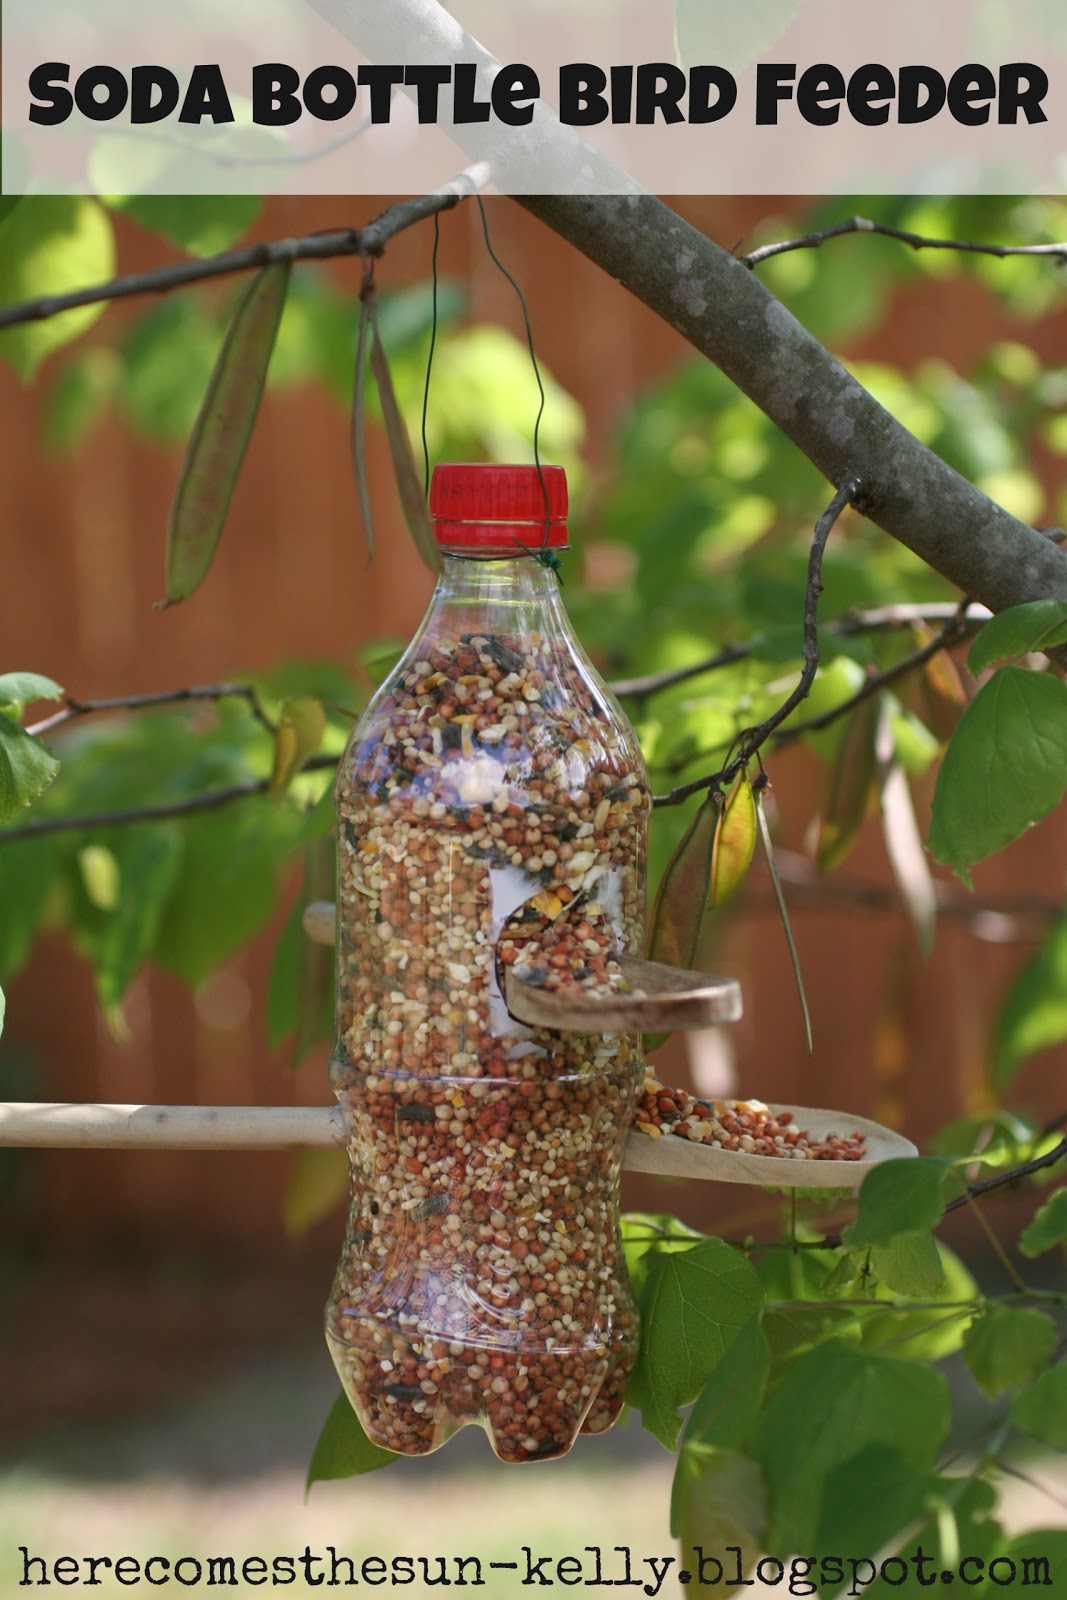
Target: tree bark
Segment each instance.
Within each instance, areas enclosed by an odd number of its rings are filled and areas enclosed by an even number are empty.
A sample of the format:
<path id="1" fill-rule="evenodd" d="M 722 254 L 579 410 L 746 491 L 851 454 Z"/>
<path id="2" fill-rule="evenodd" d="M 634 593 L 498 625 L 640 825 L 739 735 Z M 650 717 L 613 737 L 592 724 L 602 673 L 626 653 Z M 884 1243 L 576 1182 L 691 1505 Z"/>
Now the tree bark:
<path id="1" fill-rule="evenodd" d="M 1052 594 L 1067 601 L 1067 554 L 1047 537 L 1017 520 L 957 473 L 890 415 L 741 263 L 706 238 L 653 195 L 635 197 L 519 197 L 519 201 L 667 321 L 736 383 L 837 487 L 852 473 L 862 481 L 862 508 L 870 518 L 969 595 L 994 610 Z"/>
<path id="2" fill-rule="evenodd" d="M 837 487 L 853 474 L 862 481 L 861 507 L 870 518 L 970 596 L 994 610 L 1051 595 L 1067 601 L 1067 552 L 1002 509 L 920 442 L 874 399 L 747 268 L 623 174 L 542 106 L 531 129 L 510 130 L 475 124 L 457 131 L 469 156 L 490 162 L 494 183 L 504 190 L 517 162 L 543 161 L 545 172 L 562 169 L 602 191 L 614 187 L 617 193 L 516 195 L 517 201 L 634 294 L 726 373 Z M 317 0 L 309 3 L 372 58 L 445 63 L 475 59 L 491 74 L 500 64 L 434 0 Z"/>

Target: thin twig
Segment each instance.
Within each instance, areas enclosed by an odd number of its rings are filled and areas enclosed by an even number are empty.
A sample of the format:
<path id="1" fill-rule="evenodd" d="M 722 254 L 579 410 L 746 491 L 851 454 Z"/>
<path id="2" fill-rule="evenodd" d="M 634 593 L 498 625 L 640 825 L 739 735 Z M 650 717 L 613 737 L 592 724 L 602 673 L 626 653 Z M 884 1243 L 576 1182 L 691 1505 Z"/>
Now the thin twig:
<path id="1" fill-rule="evenodd" d="M 823 625 L 824 636 L 852 637 L 909 627 L 919 623 L 942 623 L 956 616 L 958 608 L 955 602 L 930 604 L 898 604 L 848 614 Z M 759 639 L 728 645 L 715 654 L 684 667 L 630 678 L 612 680 L 609 685 L 615 695 L 644 700 L 661 691 L 688 680 L 752 658 L 759 650 Z M 977 632 L 992 615 L 987 608 L 970 601 L 966 616 L 966 635 Z"/>
<path id="2" fill-rule="evenodd" d="M 1020 1293 L 1024 1292 L 1026 1286 L 984 1213 L 977 1199 L 964 1184 L 960 1199 L 967 1207 L 978 1223 L 990 1246 L 1003 1268 L 1015 1292 Z"/>
<path id="3" fill-rule="evenodd" d="M 966 1192 L 948 1202 L 944 1209 L 946 1215 L 965 1206 L 971 1200 L 1013 1184 L 1024 1178 L 1051 1167 L 1067 1156 L 1067 1137 L 1064 1137 L 1056 1146 L 1044 1154 L 982 1181 L 967 1186 Z"/>
<path id="4" fill-rule="evenodd" d="M 653 806 L 660 807 L 679 804 L 693 794 L 705 789 L 726 786 L 747 767 L 762 746 L 808 695 L 818 670 L 820 655 L 817 621 L 818 600 L 823 588 L 821 576 L 822 558 L 829 535 L 845 508 L 854 502 L 862 487 L 858 477 L 850 476 L 841 486 L 816 524 L 809 557 L 803 612 L 803 665 L 797 684 L 783 703 L 763 722 L 742 732 L 734 742 L 736 753 L 722 770 L 673 789 L 666 795 L 653 797 Z"/>
<path id="5" fill-rule="evenodd" d="M 965 597 L 953 611 L 951 616 L 934 639 L 879 673 L 871 673 L 855 693 L 820 715 L 783 728 L 773 734 L 774 745 L 780 746 L 806 734 L 822 730 L 851 713 L 857 706 L 922 666 L 942 651 L 950 648 L 968 634 L 967 611 L 972 602 Z M 715 756 L 721 745 L 678 758 L 655 769 L 668 775 L 692 766 L 695 762 Z M 720 773 L 713 776 L 715 783 L 726 781 Z"/>
<path id="6" fill-rule="evenodd" d="M 992 1463 L 1000 1471 L 1015 1478 L 1037 1492 L 1045 1496 L 1063 1510 L 1067 1510 L 1067 1500 L 1046 1484 L 1035 1478 L 1025 1471 L 999 1457 Z"/>
<path id="7" fill-rule="evenodd" d="M 69 309 L 147 294 L 168 292 L 194 284 L 279 263 L 306 259 L 321 260 L 354 255 L 381 257 L 388 241 L 405 229 L 453 207 L 484 188 L 489 179 L 488 165 L 479 162 L 433 193 L 409 199 L 392 206 L 362 229 L 349 228 L 254 244 L 199 260 L 190 260 L 121 277 L 61 295 L 45 296 L 0 309 L 0 328 L 47 319 Z"/>
<path id="8" fill-rule="evenodd" d="M 925 664 L 943 650 L 950 648 L 966 636 L 967 611 L 972 602 L 965 597 L 934 639 L 881 672 L 869 676 L 855 694 L 821 715 L 793 724 L 776 735 L 776 743 L 784 743 L 805 734 L 821 730 L 852 711 L 855 707 Z"/>
<path id="9" fill-rule="evenodd" d="M 945 1204 L 943 1215 L 947 1215 L 970 1204 L 977 1198 L 1012 1185 L 1024 1178 L 1051 1167 L 1067 1155 L 1067 1137 L 1063 1137 L 1059 1144 L 1045 1154 L 1006 1170 L 978 1183 L 967 1185 L 965 1191 Z M 839 1249 L 843 1241 L 840 1233 L 834 1233 L 812 1242 L 811 1248 Z M 1037 1293 L 1023 1285 L 1017 1291 L 1031 1296 Z M 1060 1126 L 1067 1118 L 1060 1118 Z"/>
<path id="10" fill-rule="evenodd" d="M 0 847 L 28 838 L 73 831 L 92 831 L 114 827 L 162 820 L 219 808 L 239 799 L 268 791 L 270 777 L 250 780 L 175 801 L 100 813 L 39 818 L 15 828 L 0 830 Z M 330 755 L 313 756 L 301 769 L 300 773 L 336 767 L 339 757 Z"/>
<path id="11" fill-rule="evenodd" d="M 216 701 L 226 698 L 243 698 L 253 715 L 272 736 L 277 729 L 264 710 L 257 690 L 252 684 L 226 683 L 215 685 L 194 685 L 171 690 L 83 701 L 70 696 L 66 697 L 64 709 L 26 728 L 28 734 L 39 736 L 80 717 L 106 711 L 127 709 L 138 710 L 173 703 L 193 701 Z"/>
<path id="12" fill-rule="evenodd" d="M 846 235 L 860 233 L 873 233 L 894 239 L 918 251 L 923 249 L 946 250 L 997 257 L 1030 256 L 1050 258 L 1062 264 L 1067 261 L 1067 243 L 1009 246 L 945 239 L 921 235 L 855 215 L 839 223 L 803 236 L 763 246 L 738 258 L 742 264 L 752 269 L 771 257 L 801 249 L 818 248 L 827 241 Z"/>
<path id="13" fill-rule="evenodd" d="M 231 154 L 220 149 L 197 151 L 198 158 L 209 162 L 215 167 L 231 170 L 247 168 L 281 168 L 306 165 L 325 158 L 360 139 L 374 124 L 372 115 L 368 114 L 351 128 L 316 146 L 301 151 L 291 147 L 268 154 Z M 161 144 L 186 155 L 193 147 L 190 142 L 166 133 L 141 127 L 124 129 L 124 136 L 134 136 L 139 142 Z"/>
<path id="14" fill-rule="evenodd" d="M 949 885 L 942 880 L 934 880 L 938 915 L 980 925 L 985 920 L 993 924 L 986 938 L 1036 940 L 1063 915 L 1062 901 L 1053 896 L 1021 895 L 991 896 L 982 900 L 955 895 Z M 836 874 L 825 877 L 808 858 L 795 852 L 780 851 L 776 853 L 780 878 L 789 886 L 791 903 L 798 905 L 848 905 L 875 912 L 903 909 L 899 892 L 894 885 L 853 879 Z"/>

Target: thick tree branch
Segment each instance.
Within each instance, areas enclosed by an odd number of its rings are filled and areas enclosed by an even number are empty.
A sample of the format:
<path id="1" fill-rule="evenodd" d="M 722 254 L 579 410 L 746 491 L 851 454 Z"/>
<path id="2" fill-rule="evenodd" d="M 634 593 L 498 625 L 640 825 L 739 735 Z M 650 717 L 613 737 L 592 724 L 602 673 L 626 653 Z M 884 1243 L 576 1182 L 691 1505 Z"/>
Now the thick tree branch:
<path id="1" fill-rule="evenodd" d="M 556 196 L 524 197 L 521 202 L 668 321 L 731 378 L 836 485 L 853 472 L 863 480 L 866 514 L 960 588 L 993 611 L 1050 595 L 1067 599 L 1067 556 L 1053 541 L 1009 515 L 912 436 L 824 349 L 739 261 L 718 248 L 653 196 L 583 200 Z"/>
<path id="2" fill-rule="evenodd" d="M 853 472 L 864 482 L 867 515 L 951 581 L 994 611 L 1051 594 L 1067 600 L 1067 554 L 1008 514 L 945 464 L 897 422 L 761 284 L 742 262 L 712 243 L 657 198 L 645 192 L 540 106 L 532 128 L 489 133 L 483 124 L 456 130 L 470 156 L 490 161 L 496 186 L 507 191 L 509 172 L 527 175 L 537 162 L 557 174 L 565 166 L 578 193 L 524 193 L 518 201 L 647 304 L 730 377 L 838 488 Z M 474 58 L 491 75 L 500 63 L 434 0 L 363 0 L 358 9 L 342 0 L 310 0 L 341 34 L 378 60 L 431 60 L 443 66 Z"/>
<path id="3" fill-rule="evenodd" d="M 917 440 L 878 403 L 737 259 L 717 246 L 560 124 L 542 104 L 530 128 L 488 132 L 485 124 L 456 129 L 469 155 L 491 163 L 494 184 L 507 191 L 509 173 L 568 170 L 576 193 L 523 193 L 518 201 L 640 299 L 708 357 L 782 429 L 837 488 L 853 473 L 864 482 L 867 515 L 960 588 L 994 611 L 1051 594 L 1067 600 L 1067 555 L 996 505 Z M 432 60 L 441 66 L 474 59 L 491 75 L 501 64 L 435 0 L 363 0 L 357 9 L 345 0 L 310 0 L 340 33 L 377 60 Z"/>

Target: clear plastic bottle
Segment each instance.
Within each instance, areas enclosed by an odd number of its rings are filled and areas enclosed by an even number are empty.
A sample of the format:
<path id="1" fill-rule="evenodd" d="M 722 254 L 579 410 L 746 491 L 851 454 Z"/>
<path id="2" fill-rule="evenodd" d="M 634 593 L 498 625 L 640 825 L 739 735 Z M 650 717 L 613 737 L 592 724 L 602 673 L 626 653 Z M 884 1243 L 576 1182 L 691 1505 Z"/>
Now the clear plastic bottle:
<path id="1" fill-rule="evenodd" d="M 547 1459 L 569 1451 L 579 1431 L 602 1432 L 616 1419 L 636 1352 L 637 1314 L 625 1274 L 617 1223 L 621 1150 L 644 1075 L 639 1036 L 577 1036 L 528 1028 L 511 1018 L 503 1001 L 501 959 L 544 960 L 544 973 L 597 982 L 615 951 L 642 953 L 649 784 L 633 732 L 581 650 L 566 618 L 555 573 L 532 556 L 566 546 L 566 481 L 560 468 L 445 466 L 435 472 L 430 502 L 445 567 L 417 637 L 356 725 L 341 764 L 335 791 L 339 820 L 337 1037 L 330 1075 L 348 1124 L 352 1187 L 346 1242 L 327 1310 L 327 1338 L 339 1375 L 366 1431 L 377 1444 L 411 1455 L 433 1451 L 466 1423 L 481 1422 L 503 1461 Z"/>

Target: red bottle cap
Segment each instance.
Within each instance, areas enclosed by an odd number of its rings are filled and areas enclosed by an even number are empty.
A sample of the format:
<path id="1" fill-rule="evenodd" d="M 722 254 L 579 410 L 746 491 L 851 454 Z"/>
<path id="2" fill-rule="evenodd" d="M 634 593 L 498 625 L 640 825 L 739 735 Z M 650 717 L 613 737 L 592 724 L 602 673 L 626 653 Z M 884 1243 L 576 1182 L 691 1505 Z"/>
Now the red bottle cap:
<path id="1" fill-rule="evenodd" d="M 479 464 L 441 464 L 434 469 L 430 493 L 430 508 L 438 543 L 451 549 L 504 553 L 518 545 L 528 549 L 568 547 L 567 517 L 568 501 L 565 469 L 555 465 L 534 466 Z"/>

